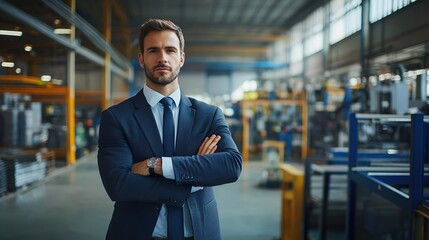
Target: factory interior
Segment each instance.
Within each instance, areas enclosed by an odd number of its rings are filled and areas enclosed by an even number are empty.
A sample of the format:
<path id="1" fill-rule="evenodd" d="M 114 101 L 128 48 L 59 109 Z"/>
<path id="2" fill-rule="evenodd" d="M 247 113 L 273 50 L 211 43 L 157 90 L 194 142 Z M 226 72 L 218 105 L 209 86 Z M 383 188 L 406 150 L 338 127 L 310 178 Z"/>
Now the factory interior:
<path id="1" fill-rule="evenodd" d="M 178 80 L 182 94 L 218 107 L 224 115 L 232 137 L 242 156 L 242 171 L 236 182 L 214 186 L 223 240 L 429 240 L 429 0 L 157 0 L 0 0 L 0 239 L 105 239 L 114 206 L 102 184 L 97 159 L 100 120 L 103 111 L 139 93 L 145 85 L 146 75 L 138 60 L 140 26 L 148 20 L 157 18 L 170 20 L 182 28 L 185 41 L 185 61 Z"/>

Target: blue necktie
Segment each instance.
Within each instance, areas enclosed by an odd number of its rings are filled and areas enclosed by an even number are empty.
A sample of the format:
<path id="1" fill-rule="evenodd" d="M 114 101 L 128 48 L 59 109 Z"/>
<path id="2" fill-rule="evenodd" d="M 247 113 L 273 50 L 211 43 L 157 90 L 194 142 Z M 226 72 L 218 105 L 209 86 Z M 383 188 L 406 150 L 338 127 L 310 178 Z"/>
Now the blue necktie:
<path id="1" fill-rule="evenodd" d="M 163 120 L 163 146 L 164 156 L 169 157 L 173 156 L 174 152 L 174 145 L 175 133 L 173 116 L 171 108 L 170 108 L 173 103 L 173 99 L 169 97 L 165 97 L 159 101 L 164 105 Z M 176 207 L 167 205 L 167 234 L 169 240 L 181 240 L 183 237 L 183 212 L 182 207 Z"/>

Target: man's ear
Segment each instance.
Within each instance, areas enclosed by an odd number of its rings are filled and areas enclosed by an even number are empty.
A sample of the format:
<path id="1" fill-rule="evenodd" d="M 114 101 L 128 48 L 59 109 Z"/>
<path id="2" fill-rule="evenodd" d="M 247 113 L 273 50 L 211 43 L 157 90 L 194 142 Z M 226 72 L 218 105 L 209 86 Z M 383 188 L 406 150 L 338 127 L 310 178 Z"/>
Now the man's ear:
<path id="1" fill-rule="evenodd" d="M 185 60 L 185 53 L 183 52 L 181 53 L 180 62 L 180 66 L 181 68 L 184 64 Z"/>
<path id="2" fill-rule="evenodd" d="M 139 63 L 142 68 L 144 68 L 144 58 L 142 53 L 140 51 L 138 54 Z"/>

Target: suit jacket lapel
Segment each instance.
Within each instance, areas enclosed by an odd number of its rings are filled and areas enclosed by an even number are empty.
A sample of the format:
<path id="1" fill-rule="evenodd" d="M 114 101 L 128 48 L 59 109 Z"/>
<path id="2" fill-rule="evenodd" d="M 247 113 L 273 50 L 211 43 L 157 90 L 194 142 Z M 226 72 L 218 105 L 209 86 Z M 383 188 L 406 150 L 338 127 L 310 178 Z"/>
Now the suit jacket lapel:
<path id="1" fill-rule="evenodd" d="M 161 139 L 158 130 L 151 108 L 146 99 L 144 95 L 142 89 L 134 98 L 134 104 L 136 108 L 135 113 L 134 111 L 134 116 L 139 126 L 143 133 L 146 137 L 147 141 L 155 155 L 156 156 L 162 156 L 163 151 Z"/>
<path id="2" fill-rule="evenodd" d="M 194 122 L 195 114 L 195 109 L 192 108 L 192 105 L 190 101 L 186 96 L 182 95 L 181 98 L 181 102 L 180 104 L 177 134 L 176 141 L 176 148 L 175 155 L 182 155 L 186 154 L 186 152 L 180 150 L 185 150 L 186 146 L 189 141 Z"/>

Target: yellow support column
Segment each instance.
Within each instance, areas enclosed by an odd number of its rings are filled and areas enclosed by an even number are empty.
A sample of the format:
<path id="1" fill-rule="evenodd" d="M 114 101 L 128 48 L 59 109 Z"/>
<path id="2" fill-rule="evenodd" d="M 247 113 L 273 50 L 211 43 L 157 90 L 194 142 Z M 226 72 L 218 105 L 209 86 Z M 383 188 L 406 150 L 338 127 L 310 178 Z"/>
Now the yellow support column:
<path id="1" fill-rule="evenodd" d="M 242 104 L 242 128 L 243 126 L 242 135 L 242 151 L 243 163 L 246 164 L 248 163 L 249 159 L 249 121 L 248 110 L 249 104 L 245 101 L 243 101 Z"/>
<path id="2" fill-rule="evenodd" d="M 303 205 L 304 193 L 304 171 L 293 165 L 289 164 L 281 164 L 280 168 L 282 172 L 282 195 L 281 233 L 281 240 L 301 240 L 302 238 Z"/>
<path id="3" fill-rule="evenodd" d="M 302 114 L 302 132 L 301 137 L 302 135 L 301 152 L 301 160 L 305 160 L 308 154 L 308 118 L 307 105 L 306 96 L 304 92 L 303 94 L 301 106 Z"/>
<path id="4" fill-rule="evenodd" d="M 67 151 L 66 149 L 67 164 L 75 164 L 76 160 L 76 156 L 75 133 L 75 50 L 70 50 L 68 54 L 68 88 L 66 100 L 66 108 L 67 114 L 66 112 L 67 121 L 66 119 L 67 129 Z M 75 33 L 76 31 L 74 23 L 73 25 L 72 23 L 71 28 L 70 38 L 73 43 L 75 40 Z M 71 11 L 74 15 L 76 6 L 76 0 L 70 0 L 70 7 Z"/>
<path id="5" fill-rule="evenodd" d="M 75 130 L 75 104 L 74 89 L 68 87 L 67 92 L 67 99 L 66 103 L 67 109 L 67 131 L 68 129 L 67 138 L 67 148 L 66 150 L 67 164 L 74 164 L 76 163 L 76 159 Z"/>
<path id="6" fill-rule="evenodd" d="M 111 94 L 111 55 L 110 50 L 106 49 L 104 58 L 103 85 L 104 94 L 103 99 L 103 104 L 102 108 L 104 109 L 108 108 L 111 104 L 112 97 Z M 111 39 L 111 1 L 109 0 L 105 0 L 103 1 L 104 27 L 104 34 L 106 42 L 110 45 Z"/>

